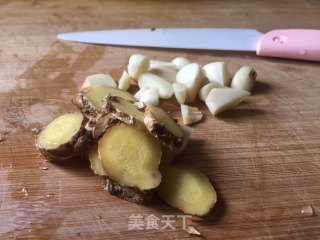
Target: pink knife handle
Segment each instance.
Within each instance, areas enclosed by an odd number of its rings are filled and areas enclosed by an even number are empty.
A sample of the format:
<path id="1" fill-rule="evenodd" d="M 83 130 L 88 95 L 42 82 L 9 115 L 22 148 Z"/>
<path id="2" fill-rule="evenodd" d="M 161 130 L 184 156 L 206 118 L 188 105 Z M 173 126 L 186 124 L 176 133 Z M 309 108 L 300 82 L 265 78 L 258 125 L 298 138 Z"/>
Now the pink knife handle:
<path id="1" fill-rule="evenodd" d="M 267 33 L 263 35 L 258 44 L 257 51 L 257 55 L 263 56 L 276 57 L 298 59 L 316 61 L 320 61 L 320 30 L 293 29 L 289 30 L 274 30 Z"/>

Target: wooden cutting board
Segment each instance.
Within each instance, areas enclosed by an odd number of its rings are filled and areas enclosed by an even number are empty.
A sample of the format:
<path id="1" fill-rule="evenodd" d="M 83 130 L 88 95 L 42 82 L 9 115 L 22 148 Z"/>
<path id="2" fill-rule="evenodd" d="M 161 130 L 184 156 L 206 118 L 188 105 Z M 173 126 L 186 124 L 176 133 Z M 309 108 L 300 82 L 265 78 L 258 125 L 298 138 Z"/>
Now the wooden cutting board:
<path id="1" fill-rule="evenodd" d="M 211 218 L 191 223 L 207 239 L 320 239 L 320 233 L 320 128 L 320 63 L 261 58 L 248 53 L 151 49 L 97 46 L 58 41 L 55 36 L 62 32 L 113 28 L 152 27 L 248 27 L 266 31 L 276 28 L 320 28 L 320 1 L 155 1 L 61 1 L 35 1 L 0 1 L 0 129 L 1 133 L 0 160 L 0 239 L 179 239 L 192 238 L 182 228 L 182 213 L 158 201 L 149 206 L 139 206 L 111 196 L 102 190 L 101 179 L 91 172 L 85 159 L 79 159 L 61 164 L 50 163 L 40 157 L 34 146 L 35 128 L 39 128 L 60 114 L 76 110 L 70 101 L 87 75 L 95 73 L 109 73 L 117 80 L 125 68 L 129 56 L 134 53 L 144 54 L 153 59 L 170 60 L 178 56 L 183 56 L 202 65 L 214 61 L 226 61 L 232 74 L 243 65 L 252 65 L 258 73 L 258 82 L 251 97 L 241 105 L 217 117 L 211 116 L 203 103 L 194 103 L 204 112 L 205 120 L 195 126 L 189 146 L 178 160 L 195 166 L 209 176 L 217 190 L 219 198 L 216 210 Z M 179 117 L 179 106 L 173 100 L 163 103 L 166 109 Z M 147 229 L 148 219 L 153 215 L 158 218 L 159 229 Z M 131 228 L 134 217 L 141 220 L 140 230 Z M 175 229 L 164 226 L 169 214 Z M 307 214 L 312 207 L 314 214 Z"/>

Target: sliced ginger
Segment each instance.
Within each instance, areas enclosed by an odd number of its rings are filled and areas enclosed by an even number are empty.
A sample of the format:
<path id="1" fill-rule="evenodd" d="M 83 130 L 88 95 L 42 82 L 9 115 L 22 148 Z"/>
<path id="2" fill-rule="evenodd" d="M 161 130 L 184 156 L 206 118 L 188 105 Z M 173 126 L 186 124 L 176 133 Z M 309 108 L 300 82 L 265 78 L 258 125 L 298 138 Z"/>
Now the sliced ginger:
<path id="1" fill-rule="evenodd" d="M 88 155 L 90 163 L 90 166 L 94 173 L 100 176 L 106 176 L 106 174 L 101 163 L 99 154 L 98 149 L 98 144 L 95 144 L 91 146 L 88 151 Z"/>
<path id="2" fill-rule="evenodd" d="M 76 113 L 71 113 L 62 115 L 58 117 L 51 122 L 42 130 L 37 139 L 36 143 L 37 147 L 43 156 L 49 160 L 58 161 L 67 159 L 72 157 L 80 153 L 86 147 L 88 139 L 84 128 L 84 124 L 85 120 L 82 114 L 78 112 L 74 112 Z"/>
<path id="3" fill-rule="evenodd" d="M 138 107 L 131 102 L 120 97 L 108 97 L 104 99 L 103 104 L 104 109 L 114 115 L 114 117 L 124 122 L 129 124 L 133 124 L 135 119 L 141 122 L 142 124 L 144 121 L 144 113 L 139 110 Z"/>
<path id="4" fill-rule="evenodd" d="M 166 112 L 160 108 L 151 105 L 147 105 L 144 116 L 144 122 L 147 128 L 151 134 L 172 148 L 178 148 L 182 146 L 183 142 L 183 138 L 184 136 L 182 130 L 172 117 Z"/>
<path id="5" fill-rule="evenodd" d="M 215 191 L 212 185 L 207 177 L 202 173 L 198 170 L 188 165 L 180 163 L 174 163 L 169 165 L 165 165 L 161 170 L 162 176 L 162 180 L 160 185 L 157 191 L 159 197 L 170 205 L 179 209 L 183 211 L 184 213 L 199 216 L 204 216 L 208 214 L 213 209 L 215 205 L 217 200 L 217 196 Z"/>
<path id="6" fill-rule="evenodd" d="M 104 135 L 98 143 L 98 149 L 101 160 L 101 163 L 105 171 L 109 177 L 121 185 L 129 187 L 135 187 L 141 190 L 147 190 L 156 188 L 160 183 L 161 179 L 161 175 L 158 169 L 160 162 L 162 152 L 160 142 L 147 132 L 131 125 L 121 124 L 110 128 Z"/>
<path id="7" fill-rule="evenodd" d="M 120 184 L 108 177 L 105 171 L 102 166 L 98 150 L 98 144 L 93 144 L 90 148 L 88 152 L 90 163 L 91 168 L 95 174 L 102 176 L 106 176 L 103 182 L 104 189 L 110 193 L 111 194 L 121 198 L 125 200 L 140 204 L 146 203 L 146 202 L 150 201 L 153 197 L 153 192 L 151 191 L 142 191 L 134 187 L 128 187 L 120 185 Z"/>
<path id="8" fill-rule="evenodd" d="M 96 84 L 97 85 L 93 85 L 85 90 L 83 93 L 90 103 L 92 103 L 99 112 L 102 108 L 101 103 L 105 96 L 118 96 L 124 99 L 126 99 L 130 101 L 135 101 L 135 99 L 133 95 L 127 92 L 120 89 L 105 86 Z"/>

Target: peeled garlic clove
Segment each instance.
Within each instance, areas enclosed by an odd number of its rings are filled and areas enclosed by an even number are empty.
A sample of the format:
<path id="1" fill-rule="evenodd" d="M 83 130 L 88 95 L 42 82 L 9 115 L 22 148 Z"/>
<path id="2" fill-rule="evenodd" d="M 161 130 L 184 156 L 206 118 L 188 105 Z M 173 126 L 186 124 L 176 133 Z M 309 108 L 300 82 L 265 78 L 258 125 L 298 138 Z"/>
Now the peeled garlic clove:
<path id="1" fill-rule="evenodd" d="M 125 71 L 123 71 L 123 73 L 121 77 L 118 82 L 118 88 L 123 90 L 126 91 L 129 89 L 130 85 L 130 79 L 131 79 L 127 72 Z"/>
<path id="2" fill-rule="evenodd" d="M 170 83 L 156 75 L 149 73 L 144 73 L 140 75 L 138 82 L 139 88 L 157 88 L 159 95 L 161 99 L 168 99 L 172 97 L 173 93 L 172 85 Z"/>
<path id="3" fill-rule="evenodd" d="M 203 101 L 204 103 L 210 91 L 214 88 L 221 88 L 225 87 L 220 84 L 216 82 L 211 82 L 205 85 L 199 90 L 198 95 L 199 99 Z"/>
<path id="4" fill-rule="evenodd" d="M 224 86 L 230 86 L 230 80 L 231 80 L 229 72 L 227 68 L 227 64 L 224 62 L 214 62 L 212 63 L 207 64 L 201 69 L 203 69 L 205 76 L 211 82 L 217 82 Z"/>
<path id="5" fill-rule="evenodd" d="M 166 80 L 171 83 L 174 83 L 176 81 L 176 77 L 177 73 L 176 71 L 170 68 L 164 67 L 158 67 L 156 68 L 150 68 L 148 72 L 158 76 Z"/>
<path id="6" fill-rule="evenodd" d="M 156 60 L 150 60 L 150 69 L 155 68 L 160 68 L 158 67 L 163 68 L 163 67 L 165 68 L 169 68 L 173 70 L 177 69 L 176 68 L 175 64 L 174 64 L 171 62 L 162 61 Z"/>
<path id="7" fill-rule="evenodd" d="M 176 57 L 176 58 L 172 60 L 172 62 L 175 66 L 176 70 L 179 70 L 185 66 L 191 63 L 187 58 L 183 57 Z"/>
<path id="8" fill-rule="evenodd" d="M 176 83 L 178 82 L 172 84 L 173 91 L 176 98 L 179 103 L 182 104 L 184 103 L 186 98 L 187 90 L 186 86 L 180 83 Z"/>
<path id="9" fill-rule="evenodd" d="M 202 119 L 203 115 L 199 109 L 195 107 L 191 107 L 187 105 L 181 104 L 181 109 L 183 124 L 186 125 L 192 124 L 198 122 Z"/>
<path id="10" fill-rule="evenodd" d="M 215 88 L 210 91 L 210 92 L 207 97 L 205 102 L 211 113 L 215 115 L 224 111 L 237 105 L 242 101 L 247 98 L 250 94 L 249 92 L 243 90 L 228 88 Z"/>
<path id="11" fill-rule="evenodd" d="M 150 88 L 146 87 L 142 87 L 144 88 L 138 89 L 140 90 L 136 92 L 134 96 L 134 97 L 137 101 L 141 101 L 140 100 L 142 93 L 148 89 Z"/>
<path id="12" fill-rule="evenodd" d="M 203 75 L 202 71 L 200 67 L 197 63 L 192 63 L 185 66 L 177 73 L 176 80 L 177 82 L 182 84 L 186 86 L 187 89 L 186 102 L 194 102 L 194 101 L 201 86 L 203 79 Z"/>
<path id="13" fill-rule="evenodd" d="M 84 90 L 89 88 L 93 85 L 95 85 L 97 84 L 109 87 L 113 87 L 116 88 L 117 86 L 116 82 L 115 81 L 110 75 L 106 74 L 96 74 L 92 75 L 89 75 L 85 80 L 81 87 L 81 90 Z"/>
<path id="14" fill-rule="evenodd" d="M 237 89 L 245 90 L 250 92 L 255 82 L 257 77 L 257 73 L 256 72 L 252 67 L 248 66 L 243 66 L 237 71 L 233 78 L 231 82 L 231 87 Z"/>
<path id="15" fill-rule="evenodd" d="M 140 101 L 141 102 L 145 103 L 146 105 L 150 105 L 157 106 L 159 103 L 159 94 L 157 88 L 151 88 L 146 90 L 141 94 Z"/>
<path id="16" fill-rule="evenodd" d="M 140 75 L 148 70 L 150 65 L 150 60 L 146 56 L 138 54 L 133 54 L 129 59 L 128 68 L 128 72 L 129 76 L 136 80 L 140 77 Z"/>

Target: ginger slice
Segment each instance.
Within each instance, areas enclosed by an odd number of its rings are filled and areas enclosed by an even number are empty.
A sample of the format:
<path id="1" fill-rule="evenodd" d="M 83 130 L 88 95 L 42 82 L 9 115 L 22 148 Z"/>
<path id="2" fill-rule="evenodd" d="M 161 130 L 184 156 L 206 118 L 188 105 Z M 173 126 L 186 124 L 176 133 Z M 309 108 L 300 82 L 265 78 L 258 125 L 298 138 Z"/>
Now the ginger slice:
<path id="1" fill-rule="evenodd" d="M 154 197 L 154 191 L 152 190 L 139 190 L 138 188 L 134 187 L 128 187 L 120 185 L 120 184 L 113 180 L 109 177 L 105 177 L 103 181 L 103 188 L 112 195 L 116 196 L 125 200 L 139 204 L 145 204 L 151 201 Z"/>
<path id="2" fill-rule="evenodd" d="M 178 148 L 182 146 L 184 140 L 184 136 L 182 130 L 172 117 L 166 112 L 160 108 L 154 106 L 148 105 L 145 110 L 144 121 L 145 125 L 151 134 L 172 148 Z"/>
<path id="3" fill-rule="evenodd" d="M 95 117 L 93 118 L 88 121 L 85 127 L 88 132 L 90 134 L 93 141 L 98 141 L 108 129 L 120 123 L 119 119 L 115 118 L 111 113 L 100 113 Z"/>
<path id="4" fill-rule="evenodd" d="M 83 93 L 78 93 L 72 100 L 72 102 L 81 112 L 84 115 L 89 119 L 91 119 L 95 117 L 99 112 L 95 106 L 89 101 Z"/>
<path id="5" fill-rule="evenodd" d="M 98 144 L 95 144 L 91 146 L 88 151 L 88 155 L 90 163 L 90 166 L 93 172 L 97 175 L 101 176 L 105 176 L 107 175 L 105 172 L 101 163 L 99 154 L 98 149 Z"/>
<path id="6" fill-rule="evenodd" d="M 141 190 L 147 190 L 156 188 L 160 183 L 161 179 L 161 175 L 158 169 L 162 153 L 161 146 L 158 140 L 154 138 L 151 134 L 146 131 L 142 130 L 130 125 L 122 123 L 111 128 L 107 131 L 98 143 L 98 149 L 101 160 L 101 163 L 108 176 L 122 186 L 135 187 Z"/>
<path id="7" fill-rule="evenodd" d="M 204 216 L 210 213 L 213 209 L 215 205 L 217 200 L 217 196 L 215 191 L 212 185 L 207 177 L 202 173 L 198 170 L 191 166 L 185 164 L 179 163 L 172 163 L 174 164 L 167 165 L 163 168 L 161 168 L 162 180 L 160 185 L 157 190 L 157 193 L 159 197 L 170 205 L 179 209 L 185 213 L 198 216 Z"/>
<path id="8" fill-rule="evenodd" d="M 87 101 L 91 103 L 91 105 L 95 107 L 97 111 L 101 111 L 102 107 L 101 103 L 105 96 L 117 96 L 130 101 L 135 101 L 135 99 L 133 95 L 127 92 L 120 89 L 105 86 L 96 84 L 91 86 L 84 91 L 83 92 L 84 97 L 88 100 Z M 80 109 L 81 111 L 81 107 L 76 104 Z"/>
<path id="9" fill-rule="evenodd" d="M 160 166 L 160 169 L 164 167 L 174 161 L 175 158 L 177 154 L 176 153 L 176 152 L 171 149 L 166 145 L 162 145 L 162 154 Z"/>
<path id="10" fill-rule="evenodd" d="M 36 141 L 36 145 L 41 154 L 47 159 L 51 161 L 60 161 L 65 160 L 82 153 L 82 152 L 86 147 L 90 139 L 89 135 L 84 127 L 87 120 L 83 116 L 80 112 L 71 113 L 62 115 L 58 117 L 48 124 L 40 133 Z"/>
<path id="11" fill-rule="evenodd" d="M 103 109 L 108 112 L 110 113 L 116 118 L 125 123 L 130 124 L 136 124 L 135 119 L 141 122 L 142 124 L 144 121 L 144 113 L 139 110 L 137 105 L 134 104 L 120 97 L 106 97 L 103 101 Z"/>
<path id="12" fill-rule="evenodd" d="M 90 147 L 88 152 L 90 163 L 91 168 L 95 174 L 101 176 L 105 176 L 104 180 L 103 181 L 103 188 L 112 195 L 114 195 L 125 200 L 140 204 L 143 204 L 149 202 L 153 197 L 153 191 L 148 190 L 142 191 L 136 188 L 121 186 L 120 184 L 108 177 L 105 171 L 102 166 L 98 150 L 98 144 L 95 144 Z"/>

